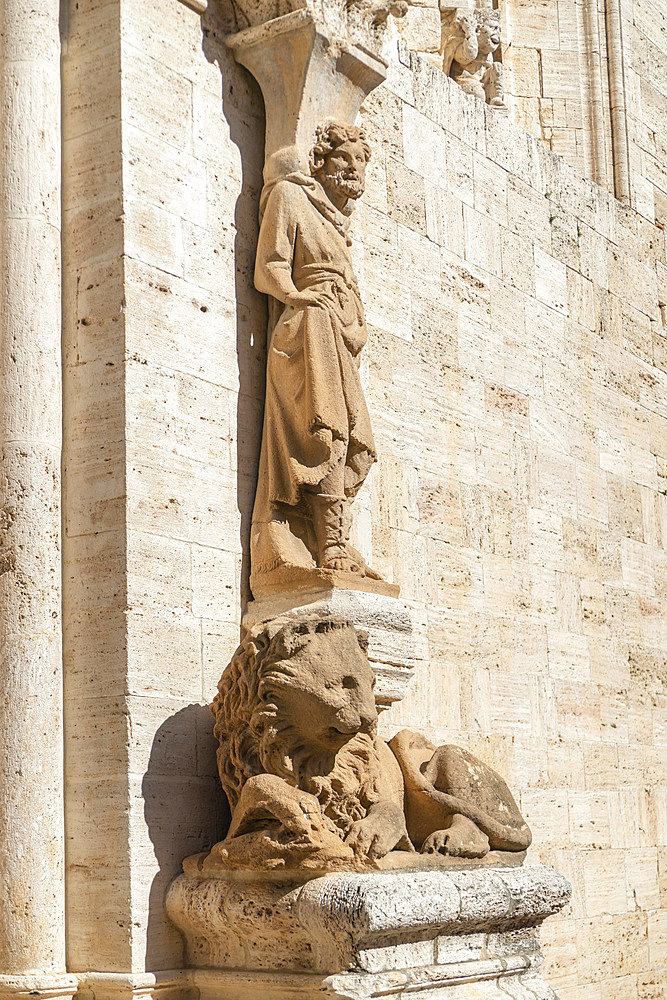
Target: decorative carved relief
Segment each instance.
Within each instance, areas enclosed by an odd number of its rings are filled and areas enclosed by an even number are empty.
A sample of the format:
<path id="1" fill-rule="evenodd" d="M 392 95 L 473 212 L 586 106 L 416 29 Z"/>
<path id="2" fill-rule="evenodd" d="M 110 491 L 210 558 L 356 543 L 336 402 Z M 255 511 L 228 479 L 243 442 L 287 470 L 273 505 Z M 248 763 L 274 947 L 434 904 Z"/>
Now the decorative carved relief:
<path id="1" fill-rule="evenodd" d="M 318 127 L 309 159 L 310 173 L 294 170 L 264 185 L 261 206 L 262 215 L 255 267 L 255 286 L 270 296 L 265 413 L 258 483 L 251 533 L 252 588 L 256 596 L 272 584 L 287 586 L 312 567 L 376 581 L 381 579 L 350 544 L 351 504 L 377 457 L 371 425 L 359 375 L 359 355 L 367 340 L 363 307 L 349 252 L 348 225 L 353 204 L 364 192 L 366 165 L 372 153 L 361 128 L 333 120 Z"/>
<path id="2" fill-rule="evenodd" d="M 503 71 L 502 63 L 493 58 L 501 44 L 501 29 L 498 11 L 485 9 L 473 10 L 447 9 L 442 13 L 443 70 L 459 84 L 464 91 L 484 101 L 494 108 L 505 110 Z"/>
<path id="3" fill-rule="evenodd" d="M 213 706 L 220 778 L 233 811 L 229 834 L 202 862 L 202 870 L 222 868 L 334 870 L 373 868 L 393 850 L 479 859 L 492 850 L 516 852 L 527 849 L 531 836 L 504 781 L 493 770 L 465 751 L 451 745 L 437 748 L 418 735 L 403 730 L 388 744 L 378 738 L 373 672 L 367 658 L 365 637 L 346 619 L 305 615 L 299 620 L 279 618 L 257 627 L 247 636 L 223 674 Z"/>
<path id="4" fill-rule="evenodd" d="M 332 0 L 252 0 L 232 0 L 241 24 L 245 23 L 249 26 L 257 26 L 284 16 L 297 10 L 307 11 L 317 22 L 346 38 L 351 38 L 360 30 L 366 33 L 365 41 L 375 47 L 390 15 L 396 18 L 403 18 L 409 9 L 409 0 Z"/>

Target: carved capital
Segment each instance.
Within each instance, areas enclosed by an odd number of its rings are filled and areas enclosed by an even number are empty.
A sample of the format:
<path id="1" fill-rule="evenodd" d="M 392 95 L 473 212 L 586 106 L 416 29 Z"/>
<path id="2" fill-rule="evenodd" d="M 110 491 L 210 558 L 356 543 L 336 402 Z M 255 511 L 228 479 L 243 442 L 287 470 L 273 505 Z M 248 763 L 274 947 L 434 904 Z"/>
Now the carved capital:
<path id="1" fill-rule="evenodd" d="M 267 181 L 295 170 L 308 171 L 308 156 L 318 124 L 327 119 L 352 124 L 365 97 L 385 79 L 387 64 L 381 56 L 360 45 L 337 37 L 330 28 L 318 21 L 308 9 L 298 9 L 228 37 L 227 42 L 237 61 L 251 72 L 259 84 L 264 98 L 266 115 L 265 177 Z"/>

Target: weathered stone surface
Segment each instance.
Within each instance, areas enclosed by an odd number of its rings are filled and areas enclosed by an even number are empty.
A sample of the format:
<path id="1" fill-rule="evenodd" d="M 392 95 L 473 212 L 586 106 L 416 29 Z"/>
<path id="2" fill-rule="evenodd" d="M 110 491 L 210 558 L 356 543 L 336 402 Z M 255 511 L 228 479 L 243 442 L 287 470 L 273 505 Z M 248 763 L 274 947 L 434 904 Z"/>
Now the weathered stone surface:
<path id="1" fill-rule="evenodd" d="M 33 8 L 10 0 L 0 10 L 0 437 L 0 795 L 0 996 L 72 997 L 77 981 L 65 971 L 65 921 L 61 575 L 61 259 L 60 229 L 61 175 L 59 3 L 47 2 Z"/>
<path id="2" fill-rule="evenodd" d="M 32 973 L 17 976 L 7 975 L 0 975 L 0 999 L 5 1000 L 28 1000 L 32 997 L 41 1000 L 58 1000 L 73 997 L 76 992 L 78 985 L 77 977 L 68 973 L 49 972 L 40 974 Z"/>
<path id="3" fill-rule="evenodd" d="M 388 743 L 400 764 L 404 782 L 404 804 L 409 835 L 417 849 L 429 853 L 448 853 L 468 857 L 486 854 L 487 845 L 496 850 L 524 850 L 530 845 L 531 835 L 508 788 L 500 776 L 470 754 L 453 745 L 437 748 L 422 736 L 403 729 Z"/>
<path id="4" fill-rule="evenodd" d="M 544 866 L 452 872 L 440 870 L 328 876 L 302 883 L 256 879 L 241 881 L 230 875 L 213 879 L 184 874 L 171 887 L 167 902 L 168 912 L 186 937 L 188 965 L 211 970 L 205 974 L 194 972 L 193 982 L 215 984 L 224 997 L 238 973 L 226 974 L 223 969 L 245 970 L 245 981 L 259 990 L 292 988 L 295 996 L 324 995 L 358 997 L 411 994 L 415 990 L 443 990 L 442 996 L 457 998 L 458 983 L 474 984 L 479 998 L 507 995 L 497 981 L 505 983 L 512 996 L 553 996 L 540 977 L 541 954 L 536 927 L 566 904 L 571 890 L 567 881 Z M 280 970 L 281 976 L 270 977 L 267 970 Z"/>

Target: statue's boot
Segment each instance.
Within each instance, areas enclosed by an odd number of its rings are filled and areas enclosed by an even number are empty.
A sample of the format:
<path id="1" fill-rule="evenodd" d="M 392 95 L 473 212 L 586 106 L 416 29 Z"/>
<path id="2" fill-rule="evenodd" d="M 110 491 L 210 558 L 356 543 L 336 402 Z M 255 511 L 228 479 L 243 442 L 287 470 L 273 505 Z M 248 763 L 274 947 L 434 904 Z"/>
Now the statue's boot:
<path id="1" fill-rule="evenodd" d="M 345 513 L 346 501 L 326 494 L 309 494 L 308 497 L 318 549 L 318 564 L 320 568 L 346 571 L 363 575 L 364 571 L 364 563 L 353 557 L 348 548 L 345 537 Z"/>

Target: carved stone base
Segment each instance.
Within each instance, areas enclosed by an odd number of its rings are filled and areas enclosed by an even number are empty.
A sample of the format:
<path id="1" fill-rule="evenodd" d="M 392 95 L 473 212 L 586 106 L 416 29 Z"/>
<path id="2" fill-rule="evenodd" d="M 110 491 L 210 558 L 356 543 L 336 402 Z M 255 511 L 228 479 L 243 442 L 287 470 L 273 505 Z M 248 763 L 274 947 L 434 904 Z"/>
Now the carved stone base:
<path id="1" fill-rule="evenodd" d="M 77 973 L 79 987 L 76 1000 L 185 1000 L 194 996 L 195 990 L 192 981 L 192 973 L 181 968 L 154 972 L 100 972 L 92 971 Z"/>
<path id="2" fill-rule="evenodd" d="M 293 974 L 281 972 L 265 973 L 224 972 L 215 970 L 198 970 L 193 975 L 193 983 L 197 990 L 198 1000 L 328 1000 L 453 1000 L 557 1000 L 557 996 L 537 972 L 528 969 L 523 957 L 515 965 L 506 959 L 499 959 L 467 961 L 375 975 L 344 974 L 325 977 Z"/>
<path id="3" fill-rule="evenodd" d="M 301 615 L 304 611 L 317 613 L 323 616 L 334 615 L 348 619 L 369 634 L 368 657 L 376 672 L 376 703 L 379 710 L 387 708 L 394 702 L 403 698 L 415 670 L 426 661 L 428 655 L 426 617 L 425 612 L 406 602 L 385 593 L 365 593 L 355 589 L 340 589 L 329 581 L 320 587 L 302 590 L 291 588 L 273 596 L 266 596 L 250 602 L 243 617 L 243 627 L 249 629 L 259 622 L 283 615 Z"/>
<path id="4" fill-rule="evenodd" d="M 449 1000 L 554 1000 L 555 995 L 539 975 L 542 961 L 538 926 L 567 903 L 571 889 L 566 879 L 544 866 L 527 867 L 462 869 L 438 868 L 423 870 L 329 875 L 298 884 L 254 877 L 199 878 L 184 874 L 173 883 L 167 898 L 167 911 L 186 939 L 186 958 L 202 1000 L 221 1000 L 336 997 L 360 1000 L 371 997 L 426 998 Z"/>

